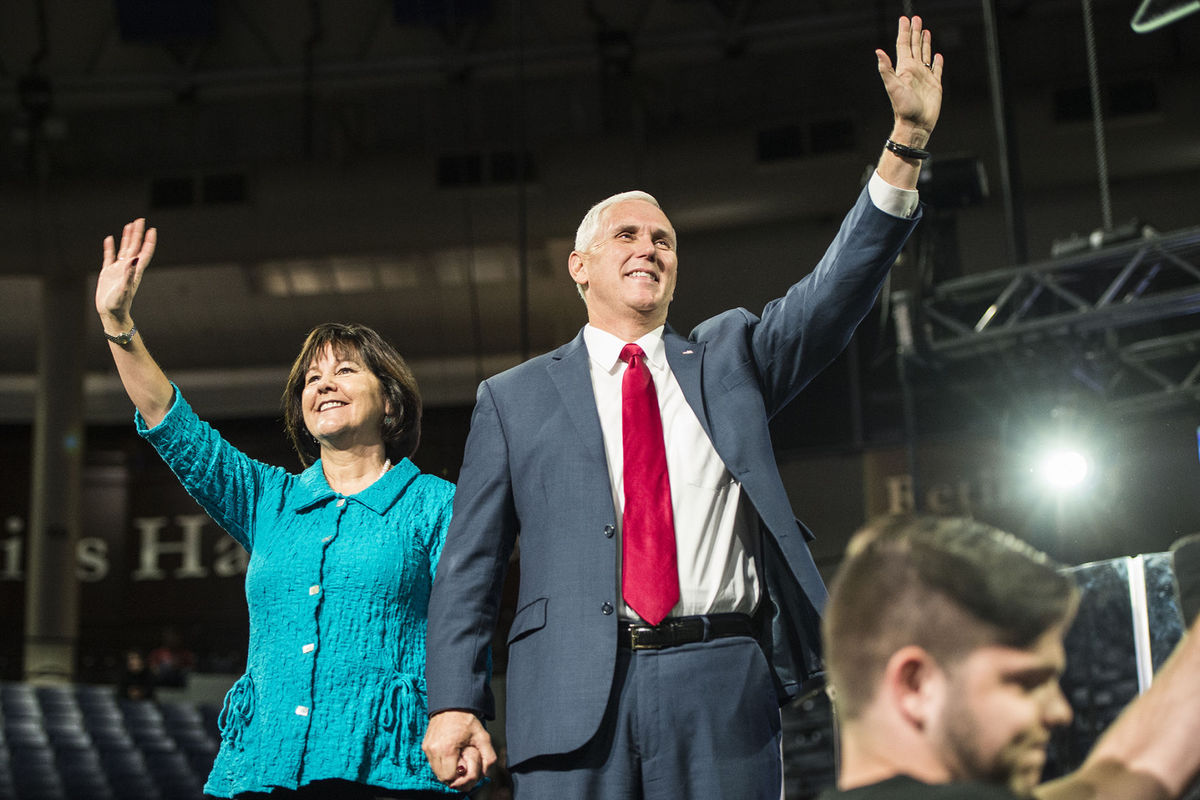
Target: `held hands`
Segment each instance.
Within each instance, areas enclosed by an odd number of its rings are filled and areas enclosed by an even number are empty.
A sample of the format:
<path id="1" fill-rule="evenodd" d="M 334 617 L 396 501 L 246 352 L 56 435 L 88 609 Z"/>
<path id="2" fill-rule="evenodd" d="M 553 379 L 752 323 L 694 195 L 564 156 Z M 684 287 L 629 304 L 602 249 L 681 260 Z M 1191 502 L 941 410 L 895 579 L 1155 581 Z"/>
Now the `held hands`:
<path id="1" fill-rule="evenodd" d="M 124 226 L 119 249 L 114 248 L 114 237 L 108 236 L 104 239 L 102 268 L 98 280 L 96 294 L 96 307 L 107 332 L 114 334 L 128 330 L 131 322 L 130 311 L 132 302 L 144 272 L 155 252 L 157 233 L 155 228 L 145 229 L 145 219 L 140 218 Z"/>
<path id="2" fill-rule="evenodd" d="M 877 66 L 893 109 L 895 124 L 892 138 L 901 143 L 912 147 L 923 148 L 938 120 L 942 98 L 942 78 L 944 62 L 942 55 L 933 53 L 931 32 L 923 29 L 921 17 L 915 16 L 911 18 L 899 17 L 895 66 L 884 49 L 876 49 Z"/>
<path id="3" fill-rule="evenodd" d="M 471 711 L 447 710 L 436 714 L 431 718 L 422 746 L 430 765 L 438 780 L 452 789 L 465 792 L 481 780 L 496 761 L 496 755 L 489 735 L 478 718 Z"/>

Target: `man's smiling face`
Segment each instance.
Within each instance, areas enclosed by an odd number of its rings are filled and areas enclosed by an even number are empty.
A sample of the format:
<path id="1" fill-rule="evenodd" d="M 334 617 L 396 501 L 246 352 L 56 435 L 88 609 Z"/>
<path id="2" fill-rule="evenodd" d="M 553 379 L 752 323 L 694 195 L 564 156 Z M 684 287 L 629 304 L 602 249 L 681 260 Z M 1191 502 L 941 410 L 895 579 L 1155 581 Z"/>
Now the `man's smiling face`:
<path id="1" fill-rule="evenodd" d="M 674 229 L 661 209 L 644 200 L 626 200 L 605 209 L 597 237 L 586 252 L 572 252 L 571 275 L 576 282 L 587 287 L 585 295 L 591 324 L 606 330 L 620 329 L 627 322 L 650 323 L 648 330 L 665 322 L 668 307 L 674 292 L 677 275 L 676 239 Z"/>

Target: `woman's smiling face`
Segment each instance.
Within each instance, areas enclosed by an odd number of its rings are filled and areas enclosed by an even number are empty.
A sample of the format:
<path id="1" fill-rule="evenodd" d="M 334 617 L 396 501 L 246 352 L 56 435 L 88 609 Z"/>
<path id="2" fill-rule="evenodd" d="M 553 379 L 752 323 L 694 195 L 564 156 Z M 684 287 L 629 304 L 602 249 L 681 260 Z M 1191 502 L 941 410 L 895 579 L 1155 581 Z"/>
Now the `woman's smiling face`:
<path id="1" fill-rule="evenodd" d="M 311 434 L 323 445 L 345 447 L 355 444 L 374 444 L 382 441 L 381 425 L 387 411 L 380 381 L 358 358 L 353 351 L 336 354 L 331 347 L 326 347 L 310 365 L 305 375 L 301 401 L 305 424 Z"/>

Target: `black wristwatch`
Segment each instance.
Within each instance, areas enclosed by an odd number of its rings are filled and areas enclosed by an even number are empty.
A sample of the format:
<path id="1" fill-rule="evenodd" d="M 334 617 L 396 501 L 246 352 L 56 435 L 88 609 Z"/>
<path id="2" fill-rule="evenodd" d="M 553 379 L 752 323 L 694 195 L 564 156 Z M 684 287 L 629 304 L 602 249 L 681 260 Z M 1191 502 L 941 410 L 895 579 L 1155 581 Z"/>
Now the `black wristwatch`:
<path id="1" fill-rule="evenodd" d="M 129 331 L 114 335 L 109 334 L 102 330 L 103 334 L 107 340 L 123 347 L 127 346 L 132 340 L 137 331 L 136 324 Z"/>

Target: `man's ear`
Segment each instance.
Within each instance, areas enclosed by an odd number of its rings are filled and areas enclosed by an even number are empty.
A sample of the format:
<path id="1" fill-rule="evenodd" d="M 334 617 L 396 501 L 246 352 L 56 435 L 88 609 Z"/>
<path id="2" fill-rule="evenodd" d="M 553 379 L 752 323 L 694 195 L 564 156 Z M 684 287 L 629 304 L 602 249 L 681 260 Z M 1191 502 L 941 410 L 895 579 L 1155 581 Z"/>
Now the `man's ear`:
<path id="1" fill-rule="evenodd" d="M 574 281 L 581 286 L 587 286 L 588 282 L 587 269 L 584 257 L 580 252 L 574 250 L 569 254 L 568 265 L 568 269 L 571 276 Z"/>
<path id="2" fill-rule="evenodd" d="M 931 720 L 935 719 L 941 707 L 945 691 L 946 675 L 934 657 L 925 649 L 915 645 L 910 645 L 897 650 L 887 662 L 883 679 L 884 693 L 898 715 L 915 728 L 924 729 Z"/>

